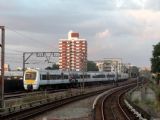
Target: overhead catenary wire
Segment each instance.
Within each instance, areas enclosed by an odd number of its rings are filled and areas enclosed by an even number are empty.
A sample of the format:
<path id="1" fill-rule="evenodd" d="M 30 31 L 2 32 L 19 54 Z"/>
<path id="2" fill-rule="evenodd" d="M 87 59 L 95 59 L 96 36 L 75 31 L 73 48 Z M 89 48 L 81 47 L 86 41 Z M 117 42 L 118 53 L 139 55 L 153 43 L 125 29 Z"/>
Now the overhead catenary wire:
<path id="1" fill-rule="evenodd" d="M 30 40 L 35 42 L 35 44 L 44 45 L 50 46 L 52 44 L 46 44 L 46 42 L 42 42 L 40 37 L 38 41 L 37 39 L 30 37 L 30 36 L 18 31 L 13 29 L 9 27 L 6 27 L 7 29 L 15 33 L 25 39 Z M 52 50 L 51 49 L 51 51 L 52 51 Z"/>
<path id="2" fill-rule="evenodd" d="M 11 63 L 15 63 L 22 64 L 23 59 L 22 59 L 24 51 L 24 50 L 17 49 L 11 48 L 7 46 L 6 49 L 6 62 Z M 23 33 L 16 30 L 9 28 L 11 27 L 6 27 L 7 29 L 8 30 L 13 32 L 25 39 L 32 41 L 33 43 L 34 45 L 34 43 L 40 45 L 45 45 L 49 46 L 53 44 L 47 44 L 46 42 L 42 42 L 40 39 L 38 40 L 27 35 Z M 38 59 L 34 58 L 35 59 L 32 59 L 28 62 L 31 64 L 40 64 L 40 65 L 44 64 L 48 63 L 46 64 L 52 64 L 56 62 L 52 62 L 50 63 L 45 60 L 45 59 L 41 61 L 40 62 L 38 57 Z M 52 52 L 53 52 L 53 49 L 49 50 Z M 18 59 L 13 59 L 16 58 L 17 58 L 18 55 Z M 29 50 L 32 51 L 32 50 L 33 49 Z"/>

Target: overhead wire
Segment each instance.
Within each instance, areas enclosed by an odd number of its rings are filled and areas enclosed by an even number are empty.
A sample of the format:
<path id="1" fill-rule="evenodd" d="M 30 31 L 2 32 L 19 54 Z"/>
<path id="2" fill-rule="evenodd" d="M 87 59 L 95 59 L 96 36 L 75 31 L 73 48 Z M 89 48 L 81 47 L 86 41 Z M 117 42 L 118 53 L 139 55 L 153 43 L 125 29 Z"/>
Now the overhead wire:
<path id="1" fill-rule="evenodd" d="M 21 54 L 25 52 L 21 50 L 16 50 L 12 48 L 6 48 L 7 54 L 6 53 L 7 58 L 6 56 L 6 62 L 18 63 L 23 61 L 21 60 L 16 60 L 9 56 L 14 56 L 23 55 Z M 33 41 L 37 44 L 41 45 L 45 45 L 44 44 L 48 46 L 50 45 L 46 44 L 46 42 L 43 42 L 40 40 L 35 39 L 21 32 L 15 30 L 9 27 L 6 27 L 7 29 L 11 31 L 24 38 L 25 39 Z M 38 62 L 39 58 L 38 60 L 31 60 L 33 64 L 37 64 L 40 63 L 38 64 L 42 63 L 46 63 L 45 59 L 43 62 L 41 61 Z M 50 51 L 53 52 L 53 49 Z"/>
<path id="2" fill-rule="evenodd" d="M 6 27 L 7 29 L 19 35 L 25 39 L 27 38 L 27 40 L 31 40 L 36 42 L 35 43 L 40 45 L 44 45 L 44 44 L 48 46 L 52 45 L 50 44 L 46 44 L 47 43 L 45 42 L 40 41 L 42 40 L 38 40 L 34 38 L 30 37 L 30 36 L 23 33 L 15 30 L 9 27 Z M 40 37 L 40 39 L 41 39 L 41 38 Z"/>

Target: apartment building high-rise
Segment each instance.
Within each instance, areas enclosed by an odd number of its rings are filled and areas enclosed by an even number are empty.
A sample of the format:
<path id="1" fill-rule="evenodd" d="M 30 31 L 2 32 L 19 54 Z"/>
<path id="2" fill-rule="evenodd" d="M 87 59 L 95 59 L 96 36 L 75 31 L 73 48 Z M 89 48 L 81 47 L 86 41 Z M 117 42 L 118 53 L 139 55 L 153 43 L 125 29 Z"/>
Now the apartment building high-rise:
<path id="1" fill-rule="evenodd" d="M 61 52 L 61 56 L 59 58 L 59 68 L 64 71 L 84 71 L 82 70 L 86 71 L 87 67 L 87 41 L 84 39 L 80 39 L 79 37 L 79 33 L 71 31 L 68 34 L 68 39 L 60 39 L 59 44 L 59 52 Z"/>

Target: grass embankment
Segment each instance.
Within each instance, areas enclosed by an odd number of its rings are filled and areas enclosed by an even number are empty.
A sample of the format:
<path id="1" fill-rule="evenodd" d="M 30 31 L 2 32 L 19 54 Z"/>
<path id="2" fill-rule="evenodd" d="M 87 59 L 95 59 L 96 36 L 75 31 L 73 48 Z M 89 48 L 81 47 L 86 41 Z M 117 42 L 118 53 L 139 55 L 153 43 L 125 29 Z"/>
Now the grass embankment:
<path id="1" fill-rule="evenodd" d="M 156 101 L 154 102 L 154 106 L 157 111 L 160 112 L 160 85 L 158 85 L 154 83 L 151 81 L 149 84 L 149 88 L 151 88 L 154 92 L 156 97 Z"/>
<path id="2" fill-rule="evenodd" d="M 143 109 L 151 115 L 154 116 L 160 116 L 160 85 L 156 85 L 156 84 L 152 82 L 154 81 L 149 81 L 143 88 L 139 87 L 129 96 L 129 99 L 132 100 L 133 104 L 134 102 L 135 104 Z M 136 99 L 136 96 L 133 100 L 133 96 L 132 96 L 134 92 L 135 92 L 138 91 L 139 93 L 139 95 Z M 155 96 L 155 99 L 148 97 L 149 95 L 153 94 L 152 96 Z M 151 90 L 149 91 L 153 91 L 152 92 L 148 92 L 149 88 Z"/>

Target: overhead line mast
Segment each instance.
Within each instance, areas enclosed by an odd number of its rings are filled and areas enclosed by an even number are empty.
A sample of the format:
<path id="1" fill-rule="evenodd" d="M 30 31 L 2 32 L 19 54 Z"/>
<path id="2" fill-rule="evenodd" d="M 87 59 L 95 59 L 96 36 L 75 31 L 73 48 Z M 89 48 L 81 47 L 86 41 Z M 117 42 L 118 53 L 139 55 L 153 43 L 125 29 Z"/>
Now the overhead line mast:
<path id="1" fill-rule="evenodd" d="M 4 110 L 4 68 L 5 54 L 5 27 L 4 26 L 0 26 L 1 32 L 1 41 L 0 45 L 1 51 L 1 70 L 0 85 L 0 110 Z"/>

